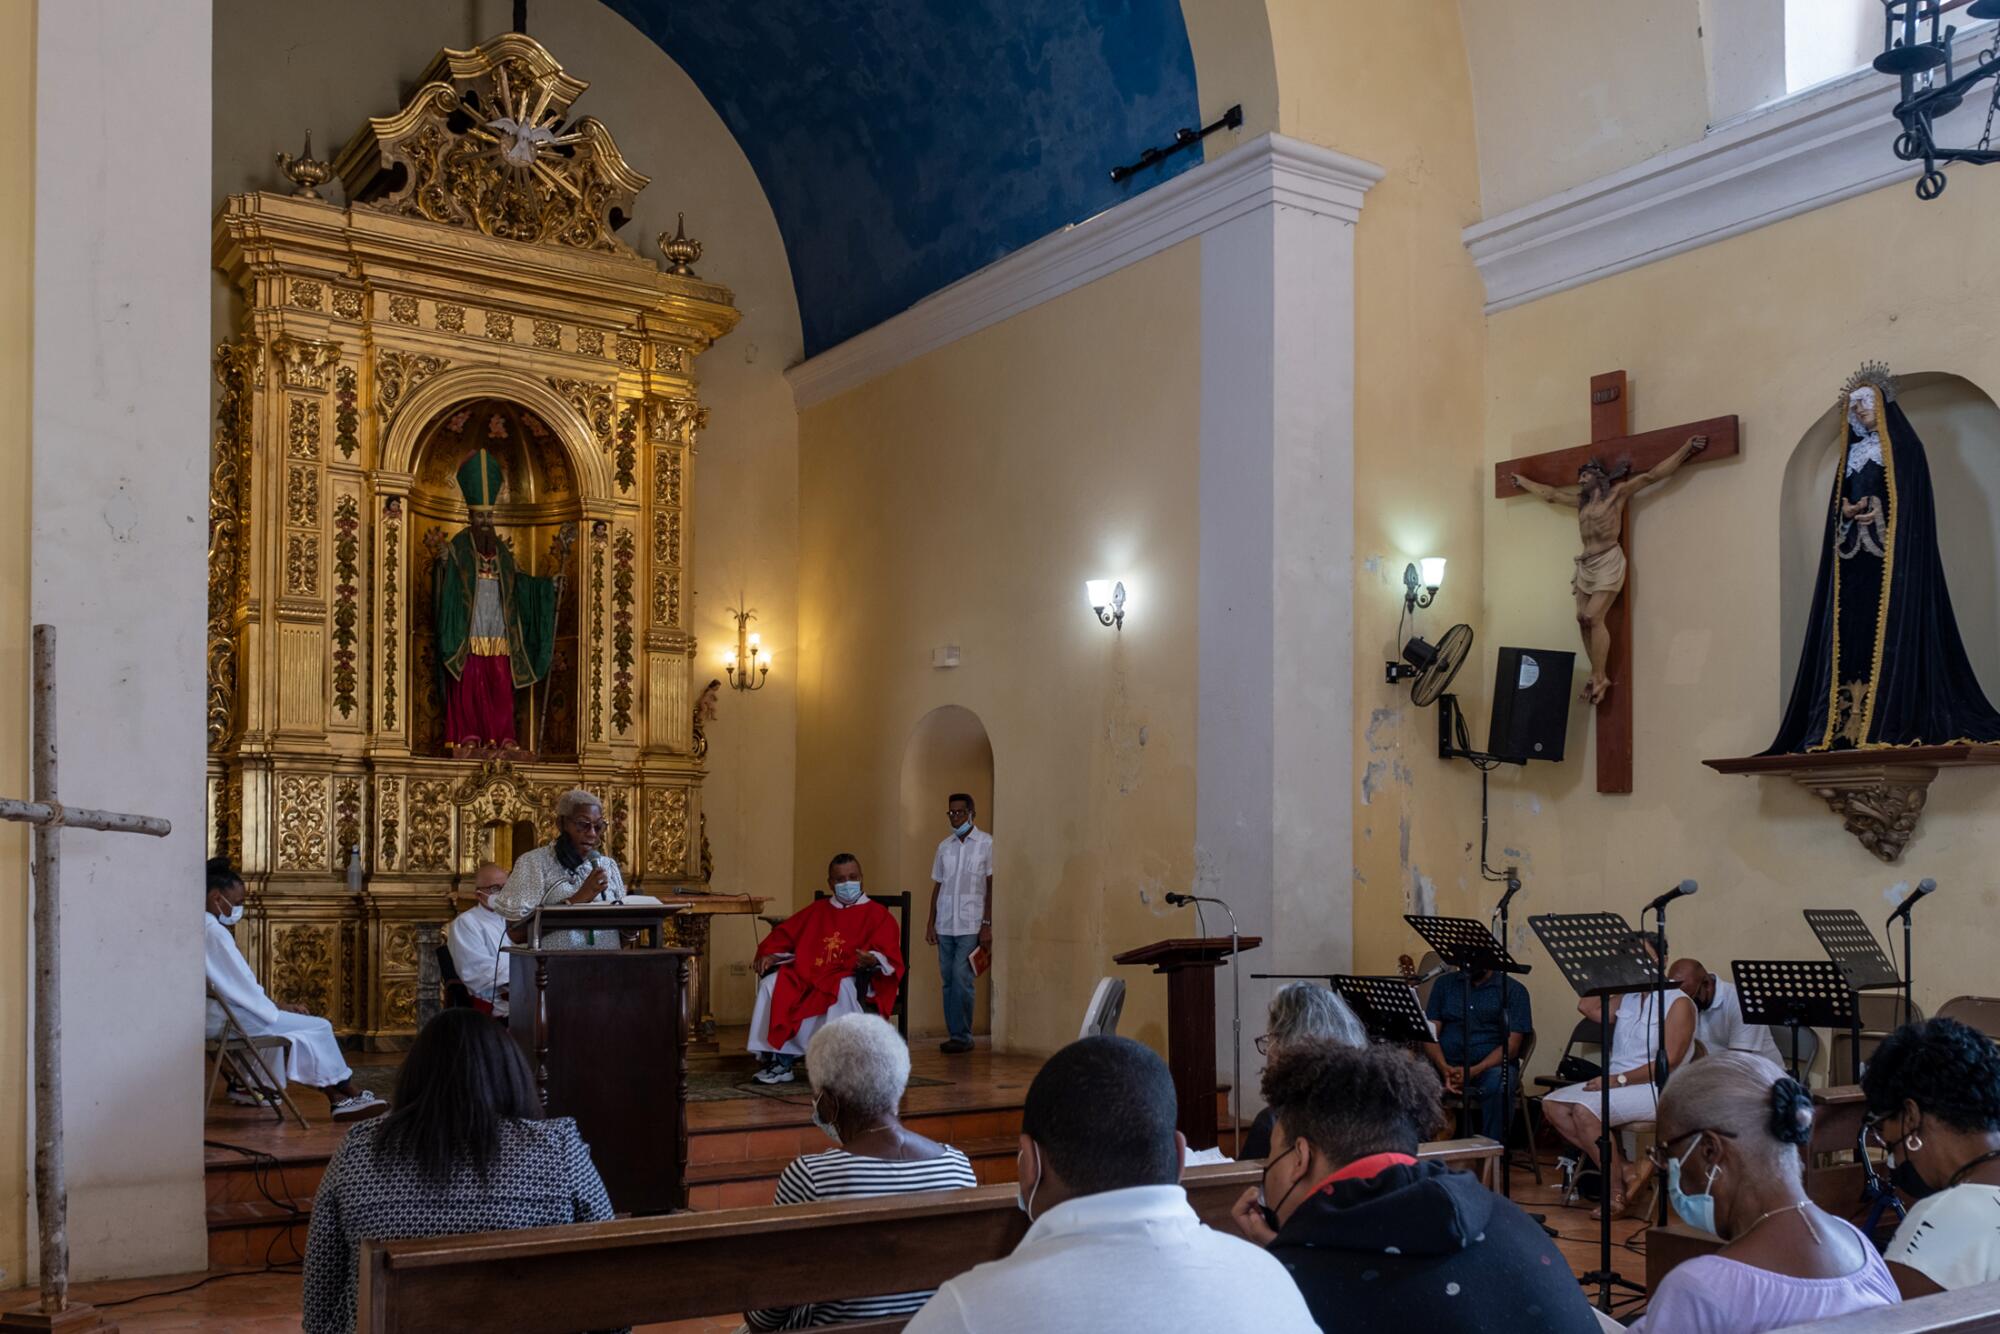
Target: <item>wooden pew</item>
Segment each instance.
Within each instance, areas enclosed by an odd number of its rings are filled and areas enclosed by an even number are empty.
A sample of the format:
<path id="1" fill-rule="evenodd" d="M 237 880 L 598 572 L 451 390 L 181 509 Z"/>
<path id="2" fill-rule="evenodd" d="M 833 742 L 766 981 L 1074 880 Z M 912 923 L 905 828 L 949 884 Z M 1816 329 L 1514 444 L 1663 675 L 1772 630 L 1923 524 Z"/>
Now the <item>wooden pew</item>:
<path id="1" fill-rule="evenodd" d="M 1775 1334 L 1904 1334 L 2000 1334 L 2000 1282 L 1929 1296 L 1886 1308 L 1787 1328 Z"/>
<path id="2" fill-rule="evenodd" d="M 880 1294 L 887 1274 L 894 1277 L 891 1291 L 931 1289 L 978 1264 L 1010 1253 L 1028 1226 L 1010 1184 L 960 1191 L 623 1220 L 604 1223 L 363 1244 L 360 1257 L 357 1334 L 409 1334 L 475 1324 L 482 1334 L 553 1334 L 730 1314 L 757 1307 L 788 1306 Z M 1212 1227 L 1233 1232 L 1229 1211 L 1245 1189 L 1261 1184 L 1262 1164 L 1242 1163 L 1189 1169 L 1184 1183 L 1195 1212 Z M 1421 1155 L 1493 1177 L 1500 1147 L 1490 1139 L 1474 1138 L 1425 1144 Z M 867 1325 L 870 1330 L 895 1330 L 900 1321 Z"/>

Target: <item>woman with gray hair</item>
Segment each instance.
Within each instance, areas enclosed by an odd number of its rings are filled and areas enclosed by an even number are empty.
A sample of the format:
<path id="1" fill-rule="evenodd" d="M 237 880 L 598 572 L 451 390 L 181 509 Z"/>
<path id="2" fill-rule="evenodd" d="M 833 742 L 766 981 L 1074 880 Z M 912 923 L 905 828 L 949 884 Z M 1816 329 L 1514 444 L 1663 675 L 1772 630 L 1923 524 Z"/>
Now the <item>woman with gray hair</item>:
<path id="1" fill-rule="evenodd" d="M 909 1050 L 893 1025 L 878 1015 L 858 1012 L 833 1018 L 820 1025 L 807 1046 L 807 1068 L 812 1088 L 812 1119 L 837 1147 L 794 1159 L 779 1178 L 774 1203 L 786 1205 L 836 1199 L 973 1188 L 978 1182 L 963 1151 L 934 1142 L 905 1128 L 896 1115 L 910 1074 Z M 856 1298 L 798 1307 L 747 1312 L 747 1328 L 760 1332 L 907 1316 L 920 1309 L 933 1294 L 927 1291 Z"/>
<path id="2" fill-rule="evenodd" d="M 1897 1303 L 1899 1294 L 1883 1260 L 1857 1228 L 1811 1203 L 1803 1186 L 1801 1152 L 1810 1141 L 1813 1115 L 1810 1093 L 1773 1064 L 1753 1054 L 1724 1051 L 1689 1063 L 1671 1074 L 1660 1100 L 1652 1159 L 1684 1224 L 1723 1239 L 1721 1250 L 1677 1265 L 1655 1288 L 1644 1319 L 1632 1329 L 1695 1334 L 1758 1334 Z"/>
<path id="3" fill-rule="evenodd" d="M 1271 1061 L 1282 1049 L 1308 1042 L 1330 1042 L 1343 1047 L 1362 1048 L 1370 1044 L 1364 1024 L 1332 988 L 1310 981 L 1293 981 L 1278 989 L 1269 1005 L 1266 1033 L 1255 1040 L 1258 1053 Z M 1270 1155 L 1273 1113 L 1268 1106 L 1261 1110 L 1246 1133 L 1235 1157 L 1243 1161 L 1260 1160 Z"/>
<path id="4" fill-rule="evenodd" d="M 555 904 L 617 903 L 625 900 L 625 888 L 617 863 L 600 850 L 607 829 L 600 798 L 581 788 L 567 791 L 556 803 L 557 838 L 518 857 L 504 887 L 489 900 L 489 906 L 513 924 L 507 934 L 518 943 L 527 939 L 527 918 L 540 907 Z M 617 948 L 621 942 L 617 930 L 563 930 L 544 931 L 541 945 L 553 949 Z"/>

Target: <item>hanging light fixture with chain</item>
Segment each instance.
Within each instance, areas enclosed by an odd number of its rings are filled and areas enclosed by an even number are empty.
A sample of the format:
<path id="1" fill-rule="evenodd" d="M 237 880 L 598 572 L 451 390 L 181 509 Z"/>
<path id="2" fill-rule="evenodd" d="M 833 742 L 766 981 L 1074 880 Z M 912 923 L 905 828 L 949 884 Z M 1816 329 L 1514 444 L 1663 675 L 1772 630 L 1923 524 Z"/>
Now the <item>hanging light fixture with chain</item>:
<path id="1" fill-rule="evenodd" d="M 1902 95 L 1893 113 L 1903 129 L 1893 145 L 1897 158 L 1924 164 L 1915 189 L 1920 199 L 1935 200 L 1947 186 L 1942 164 L 1956 162 L 1983 164 L 2000 161 L 1992 139 L 1996 112 L 2000 112 L 2000 28 L 1994 29 L 1992 45 L 1972 56 L 1968 67 L 1953 48 L 1958 29 L 1943 23 L 1946 13 L 1963 8 L 1966 17 L 1976 20 L 2000 19 L 2000 0 L 1883 0 L 1885 30 L 1883 51 L 1872 63 L 1877 71 L 1899 77 Z M 1993 81 L 1982 135 L 1974 147 L 1940 147 L 1935 138 L 1935 121 L 1957 110 L 1977 84 Z"/>

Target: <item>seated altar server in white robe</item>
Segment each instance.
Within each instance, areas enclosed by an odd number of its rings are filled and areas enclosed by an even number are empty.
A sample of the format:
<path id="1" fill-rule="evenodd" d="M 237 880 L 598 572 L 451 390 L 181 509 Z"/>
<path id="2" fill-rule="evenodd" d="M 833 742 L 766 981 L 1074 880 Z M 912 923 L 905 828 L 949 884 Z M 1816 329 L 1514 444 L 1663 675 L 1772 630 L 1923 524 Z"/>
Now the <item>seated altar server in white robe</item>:
<path id="1" fill-rule="evenodd" d="M 318 1088 L 328 1097 L 335 1121 L 362 1120 L 388 1111 L 388 1104 L 371 1092 L 356 1090 L 330 1023 L 323 1018 L 284 1011 L 271 1001 L 237 946 L 230 928 L 242 918 L 245 892 L 243 881 L 223 857 L 208 862 L 206 882 L 205 965 L 208 989 L 224 1001 L 248 1036 L 281 1036 L 289 1039 L 288 1081 Z M 222 1008 L 212 999 L 208 1002 L 207 1037 L 220 1037 L 224 1022 Z"/>
<path id="2" fill-rule="evenodd" d="M 474 1007 L 500 1018 L 508 1014 L 507 996 L 510 962 L 503 952 L 509 923 L 506 917 L 491 906 L 491 898 L 508 880 L 507 870 L 488 860 L 476 868 L 474 882 L 475 905 L 459 915 L 446 928 L 445 939 L 455 974 L 473 997 Z"/>

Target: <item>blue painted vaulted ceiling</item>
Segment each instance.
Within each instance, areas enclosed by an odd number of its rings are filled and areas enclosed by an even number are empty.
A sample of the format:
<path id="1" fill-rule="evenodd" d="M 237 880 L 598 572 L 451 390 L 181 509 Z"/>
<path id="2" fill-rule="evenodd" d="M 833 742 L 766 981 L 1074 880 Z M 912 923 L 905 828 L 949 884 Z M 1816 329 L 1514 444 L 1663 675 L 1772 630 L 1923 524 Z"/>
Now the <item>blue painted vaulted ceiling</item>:
<path id="1" fill-rule="evenodd" d="M 863 331 L 971 272 L 1069 223 L 1089 217 L 1201 161 L 1199 148 L 1180 154 L 1118 186 L 1108 172 L 1199 121 L 1195 70 L 1178 0 L 603 0 L 656 42 L 697 84 L 743 148 L 773 206 L 792 267 L 808 357 Z"/>

